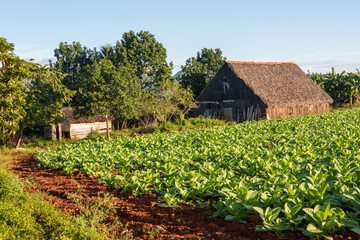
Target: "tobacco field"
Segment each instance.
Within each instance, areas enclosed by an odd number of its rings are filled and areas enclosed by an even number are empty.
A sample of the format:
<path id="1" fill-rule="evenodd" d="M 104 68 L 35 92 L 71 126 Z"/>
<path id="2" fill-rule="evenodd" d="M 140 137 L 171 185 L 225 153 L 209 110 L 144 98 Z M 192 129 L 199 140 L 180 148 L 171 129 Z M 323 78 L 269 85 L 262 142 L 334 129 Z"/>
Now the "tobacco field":
<path id="1" fill-rule="evenodd" d="M 272 231 L 280 233 L 284 231 L 300 231 L 311 238 L 322 237 L 329 240 L 335 232 L 352 231 L 360 234 L 359 218 L 360 208 L 360 110 L 359 109 L 310 116 L 258 122 L 247 122 L 229 127 L 217 127 L 200 130 L 191 130 L 180 133 L 145 135 L 133 138 L 121 137 L 114 139 L 100 139 L 93 141 L 89 140 L 52 150 L 38 152 L 37 159 L 41 165 L 51 168 L 61 168 L 67 175 L 78 171 L 97 177 L 110 187 L 140 195 L 150 192 L 159 194 L 159 201 L 163 207 L 177 207 L 182 204 L 213 208 L 213 216 L 244 223 L 250 215 L 259 214 L 264 223 L 256 228 L 260 231 Z"/>

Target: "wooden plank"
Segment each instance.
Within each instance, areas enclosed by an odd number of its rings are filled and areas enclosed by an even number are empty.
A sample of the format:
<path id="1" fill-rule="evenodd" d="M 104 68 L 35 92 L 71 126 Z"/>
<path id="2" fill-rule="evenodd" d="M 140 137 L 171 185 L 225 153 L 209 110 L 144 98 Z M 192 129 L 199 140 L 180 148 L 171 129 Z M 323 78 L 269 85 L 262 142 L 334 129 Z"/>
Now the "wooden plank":
<path id="1" fill-rule="evenodd" d="M 70 125 L 68 124 L 62 124 L 62 132 L 69 132 L 70 130 Z"/>
<path id="2" fill-rule="evenodd" d="M 229 108 L 224 108 L 224 119 L 228 121 L 229 121 L 233 120 L 232 107 L 227 107 Z"/>
<path id="3" fill-rule="evenodd" d="M 87 123 L 71 124 L 70 138 L 86 138 L 91 132 L 96 131 L 103 132 L 105 131 L 106 133 L 106 122 L 96 122 L 94 123 Z M 111 122 L 110 124 L 110 129 L 111 127 Z"/>

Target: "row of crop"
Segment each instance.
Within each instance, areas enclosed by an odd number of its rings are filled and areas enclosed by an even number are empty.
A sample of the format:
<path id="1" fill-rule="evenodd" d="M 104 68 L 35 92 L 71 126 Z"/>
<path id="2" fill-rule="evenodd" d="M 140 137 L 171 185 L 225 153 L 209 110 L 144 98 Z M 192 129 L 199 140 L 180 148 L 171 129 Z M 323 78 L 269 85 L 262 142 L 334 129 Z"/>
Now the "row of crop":
<path id="1" fill-rule="evenodd" d="M 162 201 L 171 207 L 180 204 L 190 204 L 194 201 L 204 205 L 212 203 L 216 210 L 214 215 L 233 221 L 245 222 L 247 217 L 258 212 L 265 223 L 257 230 L 270 230 L 280 232 L 286 230 L 300 230 L 305 234 L 312 236 L 329 236 L 338 231 L 349 229 L 359 233 L 358 216 L 360 212 L 360 172 L 358 167 L 360 160 L 360 109 L 327 114 L 289 119 L 240 124 L 233 127 L 219 127 L 197 131 L 193 130 L 178 134 L 158 134 L 133 138 L 120 138 L 109 140 L 86 141 L 80 144 L 67 146 L 56 151 L 39 151 L 37 158 L 45 167 L 62 168 L 68 175 L 77 170 L 97 177 L 111 187 L 123 189 L 138 195 L 150 192 L 160 193 Z M 210 199 L 218 199 L 215 203 Z"/>

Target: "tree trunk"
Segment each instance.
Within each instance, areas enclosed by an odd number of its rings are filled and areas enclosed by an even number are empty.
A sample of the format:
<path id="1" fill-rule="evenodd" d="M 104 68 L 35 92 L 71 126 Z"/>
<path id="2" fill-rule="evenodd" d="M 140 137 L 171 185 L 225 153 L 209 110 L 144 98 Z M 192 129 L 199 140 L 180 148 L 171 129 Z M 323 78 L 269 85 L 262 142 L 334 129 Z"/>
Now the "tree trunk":
<path id="1" fill-rule="evenodd" d="M 120 123 L 118 122 L 120 122 L 118 118 L 117 120 L 116 118 L 117 130 L 120 130 Z"/>
<path id="2" fill-rule="evenodd" d="M 131 123 L 132 123 L 133 119 L 132 119 L 128 121 L 126 121 L 125 129 L 126 128 L 128 128 Z"/>
<path id="3" fill-rule="evenodd" d="M 107 138 L 110 139 L 110 133 L 109 130 L 110 132 L 109 125 L 109 121 L 108 116 L 106 116 L 106 120 L 107 130 Z"/>
<path id="4" fill-rule="evenodd" d="M 24 130 L 23 123 L 21 123 L 21 125 L 18 138 L 16 146 L 16 148 L 17 150 L 20 146 L 23 134 L 23 128 Z"/>

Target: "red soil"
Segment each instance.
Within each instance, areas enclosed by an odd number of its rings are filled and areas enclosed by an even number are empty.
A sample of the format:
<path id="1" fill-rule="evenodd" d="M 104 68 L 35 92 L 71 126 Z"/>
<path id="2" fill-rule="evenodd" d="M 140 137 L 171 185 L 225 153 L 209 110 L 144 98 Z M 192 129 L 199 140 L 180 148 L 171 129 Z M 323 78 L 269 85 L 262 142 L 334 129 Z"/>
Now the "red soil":
<path id="1" fill-rule="evenodd" d="M 78 173 L 71 175 L 64 175 L 61 170 L 48 169 L 37 166 L 34 155 L 19 158 L 13 160 L 12 167 L 12 171 L 22 179 L 29 179 L 35 183 L 29 189 L 30 192 L 35 192 L 39 190 L 47 193 L 46 198 L 64 212 L 70 214 L 75 215 L 80 213 L 81 209 L 78 205 L 69 200 L 69 196 L 75 193 L 79 193 L 79 188 L 82 189 L 81 193 L 84 200 L 91 201 L 107 193 L 111 193 L 114 197 L 113 202 L 117 207 L 117 213 L 113 216 L 109 216 L 105 225 L 116 220 L 127 226 L 128 229 L 132 231 L 133 236 L 139 239 L 237 239 L 241 240 L 250 239 L 272 240 L 276 239 L 297 240 L 308 239 L 298 232 L 289 232 L 282 236 L 279 236 L 271 232 L 255 232 L 255 226 L 261 224 L 261 220 L 257 214 L 247 219 L 248 224 L 243 224 L 235 222 L 228 222 L 222 219 L 212 218 L 209 210 L 202 208 L 193 208 L 186 206 L 175 208 L 160 207 L 155 194 L 150 194 L 140 197 L 136 197 L 129 193 L 120 193 L 120 191 L 107 189 L 105 185 L 98 183 L 96 178 L 89 177 L 83 174 Z M 345 233 L 347 234 L 334 236 L 334 239 L 358 239 L 357 235 L 352 233 Z M 116 234 L 119 236 L 121 231 L 119 227 Z M 151 233 L 152 229 L 158 229 L 158 231 Z"/>

